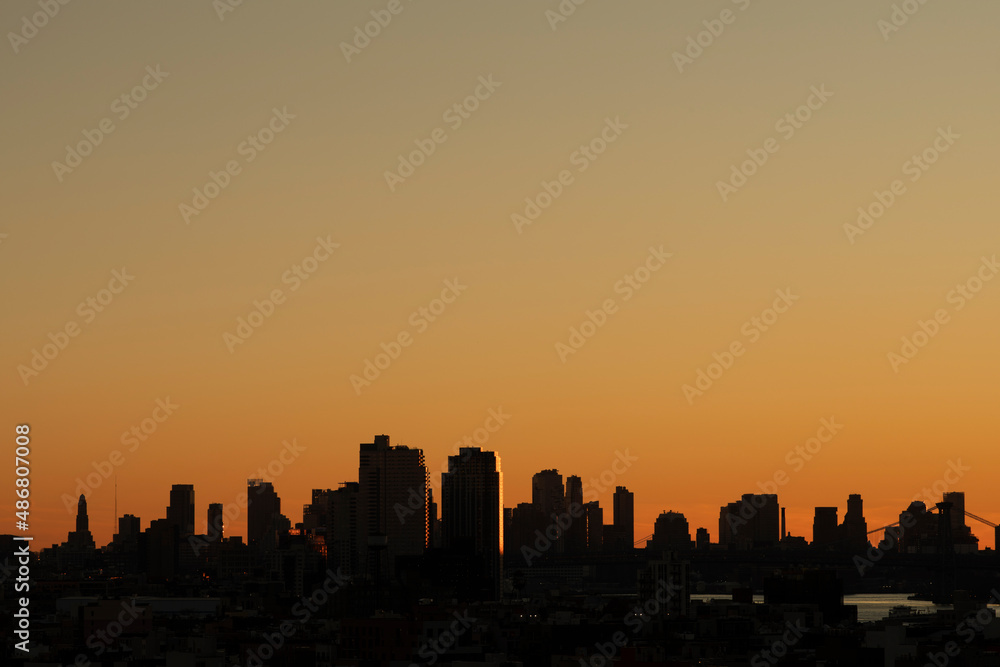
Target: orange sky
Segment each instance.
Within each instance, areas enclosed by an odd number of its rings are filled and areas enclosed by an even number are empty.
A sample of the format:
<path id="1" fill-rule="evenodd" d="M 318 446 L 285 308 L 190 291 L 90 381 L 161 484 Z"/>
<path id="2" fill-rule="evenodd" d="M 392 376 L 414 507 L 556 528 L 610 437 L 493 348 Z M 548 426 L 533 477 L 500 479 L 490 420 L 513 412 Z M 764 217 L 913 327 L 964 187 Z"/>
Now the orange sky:
<path id="1" fill-rule="evenodd" d="M 658 512 L 673 508 L 717 538 L 718 509 L 783 470 L 789 476 L 778 492 L 793 533 L 811 538 L 812 509 L 862 493 L 870 528 L 887 523 L 958 461 L 969 468 L 950 490 L 966 491 L 969 511 L 1000 521 L 995 475 L 999 281 L 981 281 L 1000 246 L 995 207 L 999 43 L 992 37 L 1000 7 L 991 2 L 928 3 L 891 32 L 892 1 L 780 5 L 756 0 L 580 5 L 565 22 L 551 18 L 559 2 L 449 3 L 389 3 L 244 4 L 219 16 L 211 4 L 67 4 L 34 33 L 22 24 L 39 5 L 19 0 L 0 9 L 0 26 L 32 34 L 0 56 L 5 120 L 0 251 L 4 337 L 0 397 L 12 444 L 16 422 L 32 424 L 32 524 L 37 546 L 63 540 L 74 523 L 61 498 L 117 451 L 118 508 L 148 521 L 164 516 L 171 483 L 195 483 L 199 527 L 209 502 L 232 503 L 251 475 L 278 456 L 286 439 L 305 448 L 274 482 L 288 517 L 297 522 L 310 491 L 357 478 L 357 445 L 378 432 L 425 451 L 432 470 L 500 406 L 511 416 L 483 445 L 502 454 L 506 506 L 530 499 L 530 475 L 549 466 L 587 479 L 600 475 L 626 449 L 639 460 L 617 479 L 636 493 L 637 536 L 647 535 Z M 115 497 L 110 480 L 87 493 L 98 543 L 110 540 Z M 831 417 L 844 427 L 798 470 L 785 458 Z M 168 398 L 178 406 L 133 452 L 120 439 Z M 18 370 L 69 326 L 76 332 L 37 375 Z M 938 314 L 938 326 L 907 364 L 889 358 Z M 365 47 L 346 48 L 374 12 L 386 23 Z M 684 394 L 701 371 L 718 376 L 702 395 Z M 257 302 L 269 315 L 232 342 Z M 709 365 L 732 349 L 740 352 L 721 375 Z M 859 206 L 875 212 L 887 208 L 858 233 Z M 773 314 L 779 289 L 798 297 Z M 366 360 L 386 366 L 363 385 Z M 976 526 L 982 546 L 993 546 L 993 531 Z M 399 160 L 420 149 L 412 174 Z M 66 150 L 82 142 L 87 155 L 77 161 Z M 610 522 L 610 490 L 600 496 Z"/>

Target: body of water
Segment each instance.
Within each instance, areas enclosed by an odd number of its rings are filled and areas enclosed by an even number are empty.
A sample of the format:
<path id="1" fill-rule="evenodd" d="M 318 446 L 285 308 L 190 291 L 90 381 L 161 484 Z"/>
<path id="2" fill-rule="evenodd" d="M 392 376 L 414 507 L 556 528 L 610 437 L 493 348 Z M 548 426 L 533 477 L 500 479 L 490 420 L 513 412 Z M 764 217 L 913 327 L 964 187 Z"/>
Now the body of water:
<path id="1" fill-rule="evenodd" d="M 858 595 L 844 595 L 844 603 L 850 605 L 856 605 L 858 609 L 858 621 L 863 622 L 871 622 L 881 620 L 889 616 L 890 611 L 893 607 L 904 605 L 919 613 L 926 614 L 932 614 L 939 609 L 950 609 L 950 606 L 936 605 L 928 601 L 908 600 L 908 594 L 858 594 Z M 732 598 L 724 594 L 692 594 L 690 599 L 706 601 L 712 599 L 721 600 L 727 600 Z M 754 603 L 763 603 L 763 595 L 754 595 Z M 988 605 L 1000 616 L 1000 606 L 993 604 Z"/>

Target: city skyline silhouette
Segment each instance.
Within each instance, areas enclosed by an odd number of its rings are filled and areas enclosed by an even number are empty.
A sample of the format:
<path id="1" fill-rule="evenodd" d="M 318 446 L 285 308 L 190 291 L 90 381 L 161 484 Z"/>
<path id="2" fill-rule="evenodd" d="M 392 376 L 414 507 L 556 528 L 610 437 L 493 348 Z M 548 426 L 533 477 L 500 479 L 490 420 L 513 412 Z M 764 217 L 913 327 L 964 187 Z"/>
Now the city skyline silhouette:
<path id="1" fill-rule="evenodd" d="M 575 0 L 299 2 L 81 3 L 64 0 L 10 0 L 0 8 L 5 139 L 0 156 L 0 302 L 4 315 L 0 391 L 13 459 L 0 475 L 8 525 L 0 527 L 1 662 L 13 665 L 136 663 L 191 667 L 535 666 L 557 667 L 850 665 L 854 667 L 1000 666 L 1000 491 L 995 481 L 1000 248 L 993 192 L 1000 88 L 992 85 L 1000 4 L 885 0 L 774 4 L 756 0 L 613 4 Z"/>

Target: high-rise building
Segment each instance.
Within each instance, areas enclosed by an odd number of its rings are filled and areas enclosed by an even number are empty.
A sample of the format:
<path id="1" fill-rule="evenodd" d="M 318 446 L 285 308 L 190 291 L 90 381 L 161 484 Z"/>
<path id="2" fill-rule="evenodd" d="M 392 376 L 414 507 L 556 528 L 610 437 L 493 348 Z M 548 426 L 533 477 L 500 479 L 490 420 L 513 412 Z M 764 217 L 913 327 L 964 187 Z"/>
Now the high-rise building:
<path id="1" fill-rule="evenodd" d="M 696 539 L 695 537 L 696 548 L 700 550 L 710 548 L 710 535 L 708 530 L 702 526 L 696 529 Z"/>
<path id="2" fill-rule="evenodd" d="M 311 532 L 318 531 L 325 531 L 328 523 L 330 496 L 333 492 L 331 489 L 312 489 L 311 498 L 311 502 L 303 507 L 303 528 L 307 531 Z"/>
<path id="3" fill-rule="evenodd" d="M 171 487 L 169 505 L 167 509 L 167 520 L 178 527 L 179 534 L 181 538 L 194 534 L 195 514 L 195 495 L 194 486 L 189 484 L 176 484 Z"/>
<path id="4" fill-rule="evenodd" d="M 112 544 L 109 553 L 114 567 L 118 572 L 132 574 L 140 571 L 139 548 L 139 543 L 141 532 L 139 517 L 130 514 L 126 514 L 118 518 L 118 529 L 112 540 Z"/>
<path id="5" fill-rule="evenodd" d="M 139 517 L 130 514 L 126 514 L 119 518 L 118 535 L 121 539 L 135 539 L 141 532 L 140 526 L 141 522 Z"/>
<path id="6" fill-rule="evenodd" d="M 552 514 L 561 514 L 565 508 L 565 492 L 562 475 L 555 469 L 546 469 L 534 474 L 532 478 L 532 503 L 538 512 L 549 519 Z"/>
<path id="7" fill-rule="evenodd" d="M 660 604 L 658 613 L 649 616 L 653 632 L 663 633 L 668 621 L 687 616 L 690 602 L 689 575 L 689 562 L 678 558 L 676 554 L 670 551 L 664 551 L 662 558 L 649 560 L 645 567 L 638 572 L 638 591 L 640 600 L 655 600 Z"/>
<path id="8" fill-rule="evenodd" d="M 567 507 L 573 502 L 583 505 L 583 492 L 582 479 L 577 475 L 571 475 L 566 480 L 565 490 L 566 494 L 566 500 L 565 504 Z"/>
<path id="9" fill-rule="evenodd" d="M 719 532 L 719 545 L 731 545 L 739 550 L 778 545 L 780 532 L 780 510 L 776 494 L 743 494 L 741 500 L 720 507 Z"/>
<path id="10" fill-rule="evenodd" d="M 960 491 L 952 491 L 943 494 L 943 502 L 951 502 L 951 525 L 953 530 L 966 525 L 965 506 L 965 493 Z"/>
<path id="11" fill-rule="evenodd" d="M 847 510 L 843 522 L 840 527 L 839 547 L 850 550 L 861 550 L 870 547 L 867 532 L 867 523 L 864 517 L 862 498 L 860 494 L 851 494 L 848 499 Z"/>
<path id="12" fill-rule="evenodd" d="M 952 528 L 954 546 L 956 553 L 977 552 L 979 540 L 973 533 L 966 520 L 965 499 L 965 493 L 960 491 L 943 493 L 943 501 L 951 503 L 951 519 L 950 523 Z"/>
<path id="13" fill-rule="evenodd" d="M 814 512 L 813 533 L 813 546 L 832 547 L 837 543 L 838 525 L 838 507 L 816 507 Z"/>
<path id="14" fill-rule="evenodd" d="M 564 552 L 572 554 L 583 554 L 587 549 L 588 535 L 586 518 L 581 514 L 584 510 L 582 481 L 579 476 L 574 475 L 567 477 L 565 489 L 564 511 L 569 513 L 570 524 L 566 527 L 564 536 L 565 544 Z"/>
<path id="15" fill-rule="evenodd" d="M 654 523 L 654 532 L 652 537 L 647 543 L 647 548 L 655 550 L 668 551 L 686 551 L 691 549 L 692 545 L 688 521 L 682 513 L 669 511 L 661 513 Z"/>
<path id="16" fill-rule="evenodd" d="M 906 510 L 899 515 L 899 526 L 886 529 L 881 545 L 902 553 L 935 553 L 938 547 L 938 519 L 928 511 L 926 504 L 921 501 L 912 501 Z"/>
<path id="17" fill-rule="evenodd" d="M 427 547 L 439 547 L 441 538 L 440 533 L 440 525 L 438 515 L 438 503 L 434 500 L 433 487 L 429 486 L 427 499 L 428 511 L 428 538 Z"/>
<path id="18" fill-rule="evenodd" d="M 604 548 L 603 521 L 604 513 L 598 501 L 592 501 L 584 504 L 584 512 L 582 518 L 575 521 L 580 521 L 585 530 L 586 540 L 586 550 L 589 552 L 600 552 Z"/>
<path id="19" fill-rule="evenodd" d="M 536 542 L 543 543 L 541 535 L 547 526 L 542 516 L 532 503 L 520 503 L 512 508 L 505 508 L 504 539 L 504 547 L 505 561 L 509 567 L 525 567 L 534 559 L 530 550 L 537 550 Z M 527 558 L 522 551 L 524 547 L 529 547 Z"/>
<path id="20" fill-rule="evenodd" d="M 75 524 L 75 531 L 79 533 L 89 532 L 89 520 L 85 495 L 81 494 L 78 501 L 78 511 Z"/>
<path id="21" fill-rule="evenodd" d="M 395 559 L 401 556 L 420 556 L 428 546 L 430 526 L 428 496 L 430 486 L 423 450 L 404 446 L 391 446 L 389 435 L 376 435 L 373 443 L 361 443 L 360 448 L 358 515 L 360 535 L 358 545 L 361 550 L 362 563 L 369 572 L 387 574 L 395 571 Z"/>
<path id="22" fill-rule="evenodd" d="M 442 527 L 444 547 L 464 556 L 477 566 L 479 578 L 484 582 L 480 588 L 487 594 L 499 595 L 502 578 L 504 535 L 503 537 L 503 486 L 499 454 L 491 451 L 483 451 L 478 447 L 461 447 L 458 455 L 448 458 L 448 472 L 442 473 Z"/>
<path id="23" fill-rule="evenodd" d="M 145 555 L 144 562 L 144 571 L 151 580 L 167 580 L 173 577 L 177 573 L 179 562 L 179 551 L 180 539 L 178 525 L 169 519 L 158 519 L 151 522 L 150 527 L 141 535 L 142 551 Z"/>
<path id="24" fill-rule="evenodd" d="M 277 546 L 279 533 L 286 531 L 287 520 L 281 513 L 281 502 L 273 487 L 272 483 L 257 479 L 249 479 L 247 494 L 248 505 L 247 510 L 247 544 L 265 550 L 274 550 Z"/>
<path id="25" fill-rule="evenodd" d="M 89 529 L 89 519 L 87 509 L 87 502 L 85 496 L 81 494 L 78 501 L 78 509 L 75 526 L 76 530 L 69 533 L 67 543 L 72 548 L 89 550 L 95 548 L 95 543 L 92 535 Z"/>
<path id="26" fill-rule="evenodd" d="M 613 496 L 613 524 L 627 550 L 632 550 L 635 541 L 634 530 L 634 494 L 623 486 L 617 486 Z"/>
<path id="27" fill-rule="evenodd" d="M 224 525 L 223 504 L 219 503 L 212 503 L 208 506 L 206 522 L 206 535 L 213 540 L 221 540 L 224 536 Z"/>
<path id="28" fill-rule="evenodd" d="M 359 482 L 344 482 L 330 494 L 330 505 L 326 538 L 328 558 L 333 569 L 340 568 L 346 576 L 360 576 L 363 572 L 359 564 L 360 551 L 357 543 L 361 534 L 358 522 Z"/>

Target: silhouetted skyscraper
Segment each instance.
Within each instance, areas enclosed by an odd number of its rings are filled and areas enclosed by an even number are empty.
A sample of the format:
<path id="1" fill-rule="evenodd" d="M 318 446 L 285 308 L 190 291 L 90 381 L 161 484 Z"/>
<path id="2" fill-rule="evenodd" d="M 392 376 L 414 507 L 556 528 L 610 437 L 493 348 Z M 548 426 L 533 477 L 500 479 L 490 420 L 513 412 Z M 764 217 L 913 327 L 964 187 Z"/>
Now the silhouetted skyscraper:
<path id="1" fill-rule="evenodd" d="M 440 546 L 440 526 L 438 512 L 438 504 L 434 501 L 433 487 L 428 486 L 428 494 L 427 498 L 428 508 L 428 547 Z"/>
<path id="2" fill-rule="evenodd" d="M 569 507 L 571 503 L 583 504 L 583 496 L 582 481 L 580 477 L 576 475 L 572 475 L 567 478 L 565 489 L 566 494 L 565 499 L 565 507 Z"/>
<path id="3" fill-rule="evenodd" d="M 81 493 L 78 503 L 78 509 L 75 526 L 76 530 L 69 533 L 67 542 L 72 548 L 89 550 L 96 548 L 92 535 L 89 530 L 89 520 L 87 510 L 87 502 L 85 496 Z"/>
<path id="4" fill-rule="evenodd" d="M 840 534 L 839 547 L 853 551 L 867 548 L 869 544 L 867 533 L 867 524 L 864 517 L 862 497 L 858 494 L 851 494 L 848 499 L 847 508 L 843 523 L 840 527 Z"/>
<path id="5" fill-rule="evenodd" d="M 141 522 L 139 517 L 130 514 L 126 514 L 119 518 L 118 535 L 123 539 L 135 539 L 141 532 L 140 526 Z"/>
<path id="6" fill-rule="evenodd" d="M 565 493 L 562 475 L 555 469 L 546 469 L 534 474 L 532 478 L 532 503 L 539 512 L 548 519 L 552 513 L 559 514 L 565 509 Z"/>
<path id="7" fill-rule="evenodd" d="M 965 493 L 961 492 L 951 491 L 943 494 L 943 502 L 951 503 L 951 515 L 950 522 L 953 530 L 957 534 L 966 525 L 965 506 Z"/>
<path id="8" fill-rule="evenodd" d="M 813 533 L 813 545 L 827 547 L 833 546 L 837 542 L 838 522 L 838 507 L 816 507 L 814 512 Z"/>
<path id="9" fill-rule="evenodd" d="M 330 496 L 330 506 L 327 530 L 327 541 L 328 557 L 334 570 L 339 566 L 346 576 L 359 576 L 363 571 L 360 566 L 360 551 L 358 542 L 361 535 L 358 518 L 359 482 L 343 482 Z"/>
<path id="10" fill-rule="evenodd" d="M 734 545 L 740 549 L 773 546 L 778 544 L 780 532 L 780 510 L 776 494 L 743 494 L 741 500 L 721 507 L 719 523 L 719 545 Z"/>
<path id="11" fill-rule="evenodd" d="M 170 501 L 167 511 L 167 520 L 177 526 L 181 538 L 194 534 L 195 512 L 195 497 L 194 486 L 189 484 L 174 484 L 170 492 Z"/>
<path id="12" fill-rule="evenodd" d="M 206 534 L 216 540 L 221 540 L 224 536 L 224 526 L 223 505 L 220 503 L 213 503 L 208 505 L 207 515 Z"/>
<path id="13" fill-rule="evenodd" d="M 483 451 L 478 447 L 461 447 L 458 455 L 448 458 L 448 472 L 442 473 L 442 526 L 445 548 L 472 558 L 473 562 L 481 564 L 480 574 L 492 590 L 493 595 L 498 595 L 502 581 L 503 551 L 503 486 L 499 455 L 491 451 Z"/>
<path id="14" fill-rule="evenodd" d="M 76 532 L 81 533 L 89 532 L 89 518 L 87 512 L 87 504 L 85 496 L 81 494 L 78 501 L 78 510 L 76 518 L 75 528 Z"/>
<path id="15" fill-rule="evenodd" d="M 588 535 L 586 518 L 582 515 L 584 510 L 582 481 L 579 476 L 573 475 L 567 478 L 565 487 L 564 512 L 568 512 L 572 523 L 565 529 L 565 553 L 580 554 L 587 550 Z M 574 512 L 570 512 L 574 508 L 579 508 Z"/>
<path id="16" fill-rule="evenodd" d="M 634 494 L 623 486 L 617 486 L 613 496 L 613 524 L 627 550 L 632 550 L 635 541 L 634 530 Z"/>
<path id="17" fill-rule="evenodd" d="M 247 495 L 248 500 L 247 515 L 247 538 L 249 546 L 256 546 L 265 550 L 271 550 L 277 547 L 278 533 L 284 529 L 284 525 L 287 521 L 281 514 L 281 502 L 273 487 L 272 483 L 257 479 L 249 479 Z"/>
<path id="18" fill-rule="evenodd" d="M 647 543 L 647 548 L 664 551 L 683 551 L 690 550 L 692 545 L 688 521 L 682 513 L 668 511 L 660 514 L 654 524 L 654 532 L 652 537 Z"/>
<path id="19" fill-rule="evenodd" d="M 586 550 L 590 552 L 598 552 L 604 549 L 604 527 L 603 523 L 604 513 L 598 501 L 592 501 L 584 504 L 584 513 L 580 520 L 585 529 L 586 537 Z"/>
<path id="20" fill-rule="evenodd" d="M 150 527 L 142 534 L 143 552 L 145 556 L 144 569 L 151 580 L 166 580 L 175 576 L 178 568 L 180 539 L 178 525 L 169 519 L 158 519 L 151 522 Z"/>
<path id="21" fill-rule="evenodd" d="M 508 567 L 521 567 L 528 564 L 521 549 L 526 546 L 534 550 L 536 541 L 541 540 L 539 536 L 547 526 L 544 518 L 532 503 L 519 503 L 515 508 L 505 508 L 504 539 L 504 549 L 505 557 Z"/>
<path id="22" fill-rule="evenodd" d="M 307 531 L 311 532 L 318 531 L 325 531 L 329 521 L 329 513 L 330 495 L 334 492 L 329 489 L 312 489 L 311 502 L 303 507 L 303 528 Z"/>
<path id="23" fill-rule="evenodd" d="M 903 530 L 887 529 L 883 538 L 883 543 L 887 545 L 894 545 L 895 550 L 901 553 L 933 553 L 938 551 L 938 519 L 928 511 L 926 504 L 921 501 L 912 501 L 906 510 L 899 515 L 899 523 Z"/>
<path id="24" fill-rule="evenodd" d="M 376 567 L 384 573 L 395 572 L 395 559 L 400 556 L 420 556 L 428 545 L 430 524 L 428 503 L 429 479 L 422 449 L 390 445 L 389 435 L 377 435 L 373 443 L 360 444 L 358 519 L 360 532 L 359 547 L 362 551 L 362 562 L 370 565 L 368 556 L 369 546 L 378 548 L 380 560 L 383 554 L 386 560 Z"/>
<path id="25" fill-rule="evenodd" d="M 977 552 L 979 540 L 973 533 L 966 520 L 965 499 L 965 493 L 960 491 L 943 493 L 943 501 L 952 503 L 951 514 L 951 523 L 954 547 L 956 553 Z"/>
<path id="26" fill-rule="evenodd" d="M 113 537 L 109 552 L 115 567 L 120 573 L 136 573 L 139 569 L 139 542 L 141 533 L 139 517 L 130 514 L 126 514 L 118 518 L 118 528 L 116 533 Z"/>

